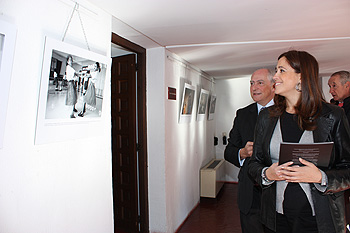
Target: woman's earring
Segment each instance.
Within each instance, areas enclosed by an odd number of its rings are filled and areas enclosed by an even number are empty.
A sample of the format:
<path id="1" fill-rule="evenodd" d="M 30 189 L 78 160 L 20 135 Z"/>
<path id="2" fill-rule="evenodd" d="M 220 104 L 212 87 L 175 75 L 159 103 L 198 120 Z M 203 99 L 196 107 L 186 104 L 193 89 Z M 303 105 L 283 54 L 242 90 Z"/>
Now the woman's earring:
<path id="1" fill-rule="evenodd" d="M 301 83 L 299 82 L 295 87 L 295 88 L 298 92 L 302 92 L 301 87 Z"/>

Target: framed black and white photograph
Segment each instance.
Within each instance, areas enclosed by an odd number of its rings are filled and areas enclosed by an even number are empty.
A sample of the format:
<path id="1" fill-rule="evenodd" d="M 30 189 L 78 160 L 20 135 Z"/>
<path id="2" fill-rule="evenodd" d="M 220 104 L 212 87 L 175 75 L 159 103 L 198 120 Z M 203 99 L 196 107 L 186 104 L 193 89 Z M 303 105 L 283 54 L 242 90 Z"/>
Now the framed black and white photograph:
<path id="1" fill-rule="evenodd" d="M 197 121 L 203 121 L 206 117 L 206 113 L 207 107 L 209 96 L 209 91 L 205 90 L 206 89 L 201 89 L 198 105 L 197 116 Z"/>
<path id="2" fill-rule="evenodd" d="M 78 129 L 80 134 L 73 137 L 77 138 L 84 134 L 84 130 L 88 134 L 93 127 L 97 127 L 103 116 L 104 96 L 104 92 L 109 76 L 107 71 L 110 65 L 110 58 L 60 41 L 54 40 L 46 37 L 42 69 L 36 133 L 35 143 L 38 144 L 57 141 L 64 139 L 67 140 Z"/>
<path id="3" fill-rule="evenodd" d="M 184 86 L 182 99 L 180 111 L 179 123 L 188 123 L 191 121 L 192 117 L 193 108 L 195 96 L 195 87 L 187 83 L 185 83 Z"/>
<path id="4" fill-rule="evenodd" d="M 213 120 L 214 118 L 216 103 L 216 96 L 215 94 L 211 94 L 209 98 L 208 114 L 208 120 Z"/>
<path id="5" fill-rule="evenodd" d="M 0 148 L 4 147 L 3 146 L 3 142 L 6 120 L 8 101 L 9 90 L 10 86 L 12 69 L 15 49 L 16 35 L 16 26 L 6 21 L 0 20 L 0 84 L 1 82 L 0 89 Z"/>

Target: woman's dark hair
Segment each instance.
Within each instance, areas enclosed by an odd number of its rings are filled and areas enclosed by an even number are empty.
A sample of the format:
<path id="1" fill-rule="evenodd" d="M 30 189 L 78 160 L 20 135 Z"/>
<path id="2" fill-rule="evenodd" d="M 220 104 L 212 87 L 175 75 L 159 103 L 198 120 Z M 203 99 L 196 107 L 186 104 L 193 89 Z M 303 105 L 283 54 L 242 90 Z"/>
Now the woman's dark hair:
<path id="1" fill-rule="evenodd" d="M 96 69 L 99 73 L 101 71 L 101 67 L 99 62 L 96 62 Z"/>
<path id="2" fill-rule="evenodd" d="M 295 112 L 297 116 L 297 121 L 300 128 L 304 130 L 315 130 L 317 126 L 316 125 L 316 119 L 320 113 L 322 108 L 322 102 L 324 102 L 322 91 L 319 84 L 319 68 L 317 60 L 310 54 L 304 51 L 291 50 L 282 54 L 278 58 L 278 60 L 283 57 L 285 57 L 290 66 L 294 69 L 295 72 L 301 74 L 301 96 L 298 101 L 295 107 Z M 286 102 L 285 97 L 276 94 L 274 98 L 275 105 L 270 112 L 271 116 L 277 117 L 282 115 L 286 108 Z"/>
<path id="3" fill-rule="evenodd" d="M 66 65 L 68 65 L 68 61 L 70 58 L 73 64 L 73 59 L 72 55 L 68 55 L 66 59 Z"/>

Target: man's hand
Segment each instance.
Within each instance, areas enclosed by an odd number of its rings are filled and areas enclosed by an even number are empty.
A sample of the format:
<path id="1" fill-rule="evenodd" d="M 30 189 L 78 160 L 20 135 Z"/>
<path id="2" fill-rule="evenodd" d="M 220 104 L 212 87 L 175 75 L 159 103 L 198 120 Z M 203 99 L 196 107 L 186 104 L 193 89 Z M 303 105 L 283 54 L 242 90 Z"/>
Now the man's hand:
<path id="1" fill-rule="evenodd" d="M 240 158 L 243 159 L 248 158 L 246 157 L 251 157 L 253 152 L 253 142 L 249 141 L 248 141 L 245 146 L 245 147 L 240 150 Z"/>

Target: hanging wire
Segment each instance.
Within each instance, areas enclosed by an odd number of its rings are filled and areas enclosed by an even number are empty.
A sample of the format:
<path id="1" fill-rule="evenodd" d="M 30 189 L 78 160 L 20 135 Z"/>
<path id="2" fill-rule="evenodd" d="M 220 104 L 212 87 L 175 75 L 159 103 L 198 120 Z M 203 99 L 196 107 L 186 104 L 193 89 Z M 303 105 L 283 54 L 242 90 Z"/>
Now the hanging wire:
<path id="1" fill-rule="evenodd" d="M 77 9 L 77 11 L 80 21 L 84 36 L 85 40 L 85 41 L 87 45 L 88 50 L 90 51 L 90 48 L 88 43 L 87 38 L 83 24 L 80 14 L 80 13 Z"/>
<path id="2" fill-rule="evenodd" d="M 62 43 L 64 41 L 65 37 L 70 25 L 72 19 L 75 11 L 77 7 L 78 3 L 76 2 L 74 7 L 72 13 L 68 22 L 68 24 L 64 33 L 64 35 L 62 39 Z"/>
<path id="3" fill-rule="evenodd" d="M 87 47 L 90 52 L 90 48 L 88 43 L 87 38 L 83 24 L 80 14 L 79 9 L 78 11 L 79 5 L 76 1 L 75 4 L 75 5 L 73 9 L 72 13 L 68 22 L 68 24 L 64 33 L 64 35 L 62 39 L 62 43 L 63 42 L 65 38 L 71 22 L 74 14 L 75 12 L 76 11 L 78 15 L 82 29 L 84 36 Z"/>

